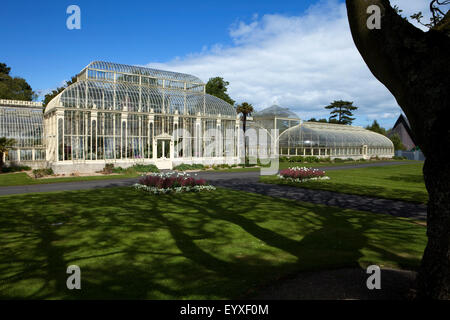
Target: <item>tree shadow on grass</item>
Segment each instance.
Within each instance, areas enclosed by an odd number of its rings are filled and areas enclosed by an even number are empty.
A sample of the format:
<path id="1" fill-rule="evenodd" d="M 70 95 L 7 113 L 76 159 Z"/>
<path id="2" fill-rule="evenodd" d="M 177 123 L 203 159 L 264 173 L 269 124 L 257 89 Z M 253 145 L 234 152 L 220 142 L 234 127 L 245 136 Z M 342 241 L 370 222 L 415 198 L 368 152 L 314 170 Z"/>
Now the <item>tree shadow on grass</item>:
<path id="1" fill-rule="evenodd" d="M 288 186 L 304 189 L 320 190 L 346 194 L 358 195 L 376 198 L 381 198 L 423 204 L 428 202 L 428 194 L 426 190 L 422 191 L 404 190 L 406 189 L 387 187 L 374 186 L 366 185 L 364 186 L 352 184 L 321 181 L 319 182 L 313 181 L 300 184 L 287 181 L 280 181 L 277 179 L 265 179 L 260 182 Z"/>
<path id="2" fill-rule="evenodd" d="M 370 240 L 367 233 L 376 225 L 377 217 L 369 214 L 350 212 L 337 208 L 304 204 L 241 192 L 220 190 L 210 193 L 153 196 L 128 188 L 116 188 L 91 191 L 46 194 L 30 197 L 10 197 L 0 205 L 0 211 L 9 206 L 10 212 L 0 216 L 0 234 L 11 234 L 10 238 L 0 237 L 1 244 L 10 249 L 0 253 L 0 271 L 8 276 L 0 279 L 4 286 L 0 293 L 2 299 L 19 298 L 112 299 L 116 298 L 127 299 L 235 298 L 244 296 L 253 288 L 298 271 L 345 267 L 360 267 L 364 249 L 374 251 L 383 259 L 407 266 L 418 264 L 417 258 L 401 257 Z M 66 267 L 71 264 L 79 265 L 82 271 L 82 291 L 69 291 L 66 287 Z M 25 289 L 24 282 L 32 280 L 38 283 Z"/>

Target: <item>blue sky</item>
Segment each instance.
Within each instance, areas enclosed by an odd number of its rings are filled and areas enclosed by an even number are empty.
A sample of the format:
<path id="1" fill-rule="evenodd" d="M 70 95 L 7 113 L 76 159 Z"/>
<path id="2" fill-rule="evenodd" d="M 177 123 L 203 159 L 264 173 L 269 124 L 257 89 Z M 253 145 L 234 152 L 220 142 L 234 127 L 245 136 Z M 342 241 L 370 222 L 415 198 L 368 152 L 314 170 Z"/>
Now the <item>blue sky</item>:
<path id="1" fill-rule="evenodd" d="M 365 125 L 376 118 L 386 126 L 392 126 L 400 111 L 390 93 L 372 77 L 351 43 L 343 2 L 338 0 L 320 1 L 281 1 L 257 0 L 240 1 L 230 0 L 225 2 L 209 1 L 24 1 L 3 0 L 1 5 L 0 34 L 2 41 L 0 48 L 0 62 L 5 62 L 11 67 L 13 75 L 24 77 L 34 89 L 44 93 L 57 86 L 78 72 L 92 60 L 102 60 L 135 65 L 145 65 L 194 74 L 207 81 L 209 77 L 220 75 L 230 82 L 230 95 L 239 102 L 248 101 L 260 109 L 275 103 L 292 108 L 303 118 L 327 116 L 322 106 L 335 99 L 351 99 L 359 107 L 357 125 Z M 81 9 L 81 30 L 70 30 L 66 29 L 67 7 L 76 3 Z M 416 9 L 426 4 L 426 0 L 397 0 L 406 11 Z M 354 78 L 355 82 L 341 80 Z M 333 49 L 326 46 L 331 42 Z"/>

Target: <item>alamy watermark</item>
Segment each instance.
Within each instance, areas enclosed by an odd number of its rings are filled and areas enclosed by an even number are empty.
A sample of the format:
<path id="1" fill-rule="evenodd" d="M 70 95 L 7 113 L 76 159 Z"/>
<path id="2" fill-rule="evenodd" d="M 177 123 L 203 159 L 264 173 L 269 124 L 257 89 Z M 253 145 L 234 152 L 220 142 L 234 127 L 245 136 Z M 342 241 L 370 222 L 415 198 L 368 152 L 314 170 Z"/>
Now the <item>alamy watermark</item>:
<path id="1" fill-rule="evenodd" d="M 66 13 L 70 15 L 67 19 L 66 22 L 67 29 L 72 30 L 77 29 L 77 30 L 81 29 L 81 10 L 79 6 L 77 5 L 69 5 L 66 10 Z"/>
<path id="2" fill-rule="evenodd" d="M 367 27 L 369 30 L 380 29 L 381 29 L 381 8 L 377 5 L 370 5 L 367 9 L 367 14 L 371 14 L 370 15 L 367 20 Z"/>
<path id="3" fill-rule="evenodd" d="M 375 289 L 380 290 L 381 288 L 381 270 L 379 266 L 375 265 L 372 265 L 368 267 L 366 272 L 367 274 L 371 274 L 368 278 L 366 282 L 367 287 L 370 291 Z"/>
<path id="4" fill-rule="evenodd" d="M 67 278 L 66 285 L 69 290 L 71 290 L 75 289 L 80 290 L 81 288 L 81 271 L 79 266 L 75 265 L 71 265 L 67 268 L 66 273 L 71 275 Z"/>
<path id="5" fill-rule="evenodd" d="M 260 128 L 248 128 L 244 133 L 243 129 L 228 128 L 223 130 L 218 128 L 210 128 L 205 130 L 200 137 L 201 128 L 197 127 L 195 131 L 197 135 L 193 137 L 191 132 L 182 128 L 179 128 L 173 131 L 172 138 L 175 143 L 174 148 L 174 153 L 183 157 L 206 158 L 206 159 L 221 158 L 224 163 L 233 163 L 237 157 L 241 162 L 248 161 L 249 164 L 256 165 L 260 165 L 261 171 L 261 175 L 273 175 L 278 173 L 279 167 L 279 129 L 274 129 L 268 130 Z"/>

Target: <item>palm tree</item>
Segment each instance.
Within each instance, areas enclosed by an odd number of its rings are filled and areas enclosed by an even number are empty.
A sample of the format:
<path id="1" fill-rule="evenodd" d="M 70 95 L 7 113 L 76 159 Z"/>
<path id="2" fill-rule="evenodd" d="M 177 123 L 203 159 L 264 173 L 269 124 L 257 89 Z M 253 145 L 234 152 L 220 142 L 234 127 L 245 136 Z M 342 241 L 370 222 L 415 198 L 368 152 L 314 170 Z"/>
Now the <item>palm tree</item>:
<path id="1" fill-rule="evenodd" d="M 244 154 L 245 156 L 244 167 L 247 163 L 247 144 L 245 136 L 247 116 L 250 116 L 254 111 L 253 106 L 247 102 L 243 102 L 243 103 L 237 106 L 236 111 L 238 114 L 242 114 L 243 125 L 244 139 Z"/>
<path id="2" fill-rule="evenodd" d="M 5 137 L 1 137 L 0 140 L 0 169 L 4 166 L 3 157 L 4 154 L 7 154 L 8 150 L 17 142 L 13 139 L 9 139 Z"/>

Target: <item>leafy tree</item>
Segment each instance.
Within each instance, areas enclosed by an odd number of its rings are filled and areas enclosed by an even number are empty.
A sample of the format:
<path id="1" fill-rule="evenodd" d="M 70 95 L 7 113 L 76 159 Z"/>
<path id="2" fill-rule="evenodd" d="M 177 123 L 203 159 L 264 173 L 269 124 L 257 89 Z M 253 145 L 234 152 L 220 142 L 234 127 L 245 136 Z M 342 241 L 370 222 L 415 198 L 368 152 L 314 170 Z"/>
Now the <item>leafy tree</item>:
<path id="1" fill-rule="evenodd" d="M 377 121 L 378 120 L 374 120 L 372 124 L 372 125 L 366 127 L 366 129 L 383 135 L 386 135 L 386 129 L 381 127 Z"/>
<path id="2" fill-rule="evenodd" d="M 327 119 L 323 118 L 322 119 L 310 118 L 312 119 L 308 120 L 308 122 L 319 122 L 326 123 L 328 122 Z"/>
<path id="3" fill-rule="evenodd" d="M 334 119 L 330 119 L 328 120 L 325 118 L 320 119 L 312 118 L 311 119 L 307 121 L 309 122 L 313 122 L 326 123 L 333 123 L 337 124 L 339 123 L 338 120 Z"/>
<path id="4" fill-rule="evenodd" d="M 0 74 L 4 74 L 9 75 L 11 68 L 9 67 L 4 63 L 0 63 Z"/>
<path id="5" fill-rule="evenodd" d="M 353 102 L 338 100 L 340 101 L 335 101 L 330 104 L 330 105 L 324 107 L 327 109 L 332 110 L 330 113 L 331 115 L 329 119 L 336 119 L 338 124 L 346 124 L 351 125 L 354 119 L 356 118 L 352 118 L 354 109 L 355 110 L 359 108 L 354 106 L 353 107 Z"/>
<path id="6" fill-rule="evenodd" d="M 77 81 L 77 75 L 73 76 L 72 76 L 70 80 L 65 82 L 65 84 L 64 85 L 53 90 L 52 91 L 51 93 L 46 94 L 44 98 L 43 103 L 44 108 L 47 106 L 50 101 L 66 88 Z"/>
<path id="7" fill-rule="evenodd" d="M 26 80 L 20 77 L 11 77 L 10 74 L 11 68 L 4 63 L 0 63 L 0 99 L 8 99 L 17 100 L 32 101 L 37 98 L 37 94 L 33 91 L 31 87 L 26 81 Z"/>
<path id="8" fill-rule="evenodd" d="M 422 260 L 417 279 L 417 298 L 450 299 L 450 162 L 447 155 L 450 138 L 450 131 L 448 125 L 448 104 L 450 100 L 450 66 L 449 62 L 450 50 L 450 10 L 445 14 L 440 21 L 431 26 L 429 31 L 423 32 L 401 17 L 390 5 L 389 0 L 346 0 L 349 23 L 354 42 L 368 67 L 377 79 L 382 82 L 395 97 L 408 119 L 416 141 L 426 158 L 423 170 L 425 183 L 429 196 L 427 211 L 427 230 L 428 242 Z M 367 8 L 373 4 L 381 8 L 381 29 L 367 29 Z M 431 1 L 430 6 L 438 2 Z"/>
<path id="9" fill-rule="evenodd" d="M 397 133 L 394 134 L 389 137 L 389 138 L 392 142 L 394 146 L 394 150 L 406 150 L 406 148 L 403 144 L 400 137 Z"/>
<path id="10" fill-rule="evenodd" d="M 338 120 L 333 118 L 334 119 L 329 119 L 328 123 L 329 122 L 330 123 L 339 124 Z"/>
<path id="11" fill-rule="evenodd" d="M 243 103 L 237 106 L 236 111 L 238 114 L 242 114 L 243 125 L 244 139 L 244 148 L 245 162 L 243 163 L 247 164 L 247 143 L 245 138 L 247 117 L 252 115 L 251 114 L 255 111 L 252 105 L 246 102 L 243 102 Z"/>
<path id="12" fill-rule="evenodd" d="M 3 159 L 4 155 L 7 155 L 8 151 L 16 142 L 14 139 L 10 139 L 5 137 L 1 137 L 0 140 L 0 172 L 2 167 L 3 169 L 4 164 Z"/>
<path id="13" fill-rule="evenodd" d="M 227 102 L 232 105 L 234 105 L 235 101 L 228 96 L 227 91 L 227 87 L 229 84 L 229 82 L 224 80 L 222 77 L 213 77 L 215 78 L 210 78 L 206 85 L 206 93 L 217 97 Z"/>

